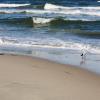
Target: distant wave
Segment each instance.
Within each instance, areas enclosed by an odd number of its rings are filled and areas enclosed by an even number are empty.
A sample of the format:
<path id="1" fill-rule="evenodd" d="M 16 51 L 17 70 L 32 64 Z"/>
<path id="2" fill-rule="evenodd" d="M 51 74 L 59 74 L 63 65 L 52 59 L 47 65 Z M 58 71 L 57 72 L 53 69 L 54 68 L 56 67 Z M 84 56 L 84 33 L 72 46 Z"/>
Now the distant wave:
<path id="1" fill-rule="evenodd" d="M 52 4 L 50 4 L 46 3 L 44 7 L 44 11 L 37 11 L 36 13 L 42 14 L 42 18 L 38 18 L 39 16 L 36 18 L 34 19 L 33 17 L 34 22 L 39 23 L 45 23 L 50 22 L 50 21 L 55 19 L 56 18 L 61 17 L 65 20 L 75 20 L 90 21 L 100 21 L 100 7 L 68 7 L 60 6 Z M 35 11 L 33 11 L 30 13 L 35 13 Z M 27 12 L 28 14 L 28 11 Z"/>
<path id="2" fill-rule="evenodd" d="M 93 11 L 87 11 L 89 10 L 85 11 L 80 10 L 80 12 L 73 10 L 75 11 L 69 11 L 71 10 L 67 11 L 58 11 L 44 10 L 30 10 L 26 9 L 28 10 L 0 10 L 0 13 L 3 14 L 16 14 L 14 13 L 22 14 L 24 17 L 24 14 L 27 14 L 27 16 L 35 18 L 34 17 L 34 16 L 38 18 L 35 19 L 39 20 L 39 18 L 43 18 L 41 19 L 45 20 L 43 19 L 51 21 L 49 20 L 52 19 L 59 18 L 59 17 L 64 19 L 67 20 L 75 20 L 90 21 L 100 21 L 100 12 L 99 11 L 95 11 L 91 10 Z"/>
<path id="3" fill-rule="evenodd" d="M 44 9 L 52 10 L 56 9 L 55 10 L 67 9 L 67 7 L 59 6 L 52 4 L 46 3 L 44 7 Z"/>
<path id="4" fill-rule="evenodd" d="M 72 23 L 70 24 L 77 23 L 81 23 L 79 24 L 86 23 L 92 23 L 90 22 L 96 23 L 100 23 L 100 21 L 94 21 L 90 20 L 92 21 L 86 20 L 80 20 L 76 19 L 78 20 L 73 19 L 69 19 L 60 17 L 56 18 L 52 18 L 38 17 L 33 17 L 33 23 L 38 24 L 44 24 L 49 23 L 53 25 L 57 25 L 64 24 L 64 25 L 68 24 Z"/>
<path id="5" fill-rule="evenodd" d="M 85 10 L 100 10 L 100 9 L 99 5 L 98 7 L 87 6 L 89 7 L 68 7 L 56 5 L 48 3 L 47 2 L 44 6 L 44 9 L 47 10 L 77 10 L 75 9 L 79 10 L 77 9 L 82 10 L 82 9 Z"/>
<path id="6" fill-rule="evenodd" d="M 65 17 L 47 17 L 35 16 L 31 15 L 29 16 L 25 15 L 27 16 L 23 15 L 25 16 L 21 15 L 23 16 L 20 15 L 16 16 L 12 16 L 12 13 L 10 17 L 10 14 L 8 18 L 8 16 L 3 17 L 3 15 L 0 19 L 0 23 L 11 24 L 19 25 L 32 26 L 36 24 L 42 24 L 53 25 L 51 26 L 55 25 L 53 26 L 57 25 L 56 26 L 62 25 L 63 26 L 67 26 L 69 24 L 93 24 L 91 25 L 96 24 L 98 25 L 100 22 L 100 20 L 94 20 L 96 21 L 92 20 L 86 20 L 81 18 L 80 21 L 77 17 L 77 19 L 73 19 L 69 18 L 69 19 Z"/>
<path id="7" fill-rule="evenodd" d="M 35 24 L 36 23 L 46 23 L 56 19 L 57 18 L 61 18 L 65 20 L 69 20 L 76 21 L 80 20 L 81 21 L 100 21 L 100 7 L 66 7 L 50 4 L 46 3 L 44 7 L 45 8 L 40 10 L 38 9 L 1 9 L 0 12 L 2 14 L 16 14 L 14 13 L 22 14 L 23 16 L 27 14 L 28 17 L 32 17 Z"/>
<path id="8" fill-rule="evenodd" d="M 25 25 L 26 23 L 26 27 L 28 25 L 33 26 L 35 24 L 45 24 L 49 25 L 47 24 L 52 25 L 57 25 L 55 26 L 60 25 L 67 26 L 67 24 L 88 24 L 86 23 L 90 24 L 88 23 L 93 24 L 99 24 L 100 23 L 100 19 L 99 21 L 97 20 L 98 21 L 90 20 L 90 21 L 82 19 L 78 20 L 79 19 L 74 20 L 76 19 L 69 19 L 61 17 L 56 17 L 52 18 L 51 16 L 51 18 L 47 17 L 43 17 L 33 16 L 12 16 L 14 17 L 10 16 L 8 17 L 4 17 L 0 18 L 0 23 L 13 24 L 17 24 L 21 25 L 21 24 Z"/>
<path id="9" fill-rule="evenodd" d="M 71 14 L 80 14 L 78 15 L 82 14 L 91 15 L 100 16 L 100 7 L 65 7 L 52 4 L 50 4 L 46 3 L 44 7 L 45 10 L 50 10 L 54 11 L 55 10 L 60 12 L 58 13 Z"/>
<path id="10" fill-rule="evenodd" d="M 8 7 L 6 8 L 15 7 L 20 7 L 25 6 L 29 6 L 31 4 L 12 4 L 0 3 L 0 8 L 4 8 Z"/>

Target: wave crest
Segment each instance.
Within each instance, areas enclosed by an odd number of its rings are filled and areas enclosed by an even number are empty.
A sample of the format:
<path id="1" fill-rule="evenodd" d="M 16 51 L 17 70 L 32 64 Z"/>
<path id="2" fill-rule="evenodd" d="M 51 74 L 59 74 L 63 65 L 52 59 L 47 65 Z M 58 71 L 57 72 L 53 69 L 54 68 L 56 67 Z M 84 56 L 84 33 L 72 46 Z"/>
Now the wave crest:
<path id="1" fill-rule="evenodd" d="M 40 10 L 38 9 L 2 9 L 1 8 L 0 13 L 5 14 L 22 14 L 24 16 L 32 17 L 34 22 L 37 23 L 45 23 L 50 22 L 50 21 L 55 19 L 56 18 L 60 17 L 64 19 L 65 20 L 72 20 L 72 21 L 74 20 L 79 21 L 77 20 L 86 21 L 100 21 L 100 7 L 66 7 L 50 4 L 46 3 L 44 7 L 45 8 Z M 16 5 L 11 5 L 14 6 Z M 17 6 L 19 6 L 18 4 Z"/>
<path id="2" fill-rule="evenodd" d="M 31 4 L 10 4 L 0 3 L 0 8 L 4 8 L 8 7 L 6 8 L 14 7 L 18 7 L 29 6 Z"/>

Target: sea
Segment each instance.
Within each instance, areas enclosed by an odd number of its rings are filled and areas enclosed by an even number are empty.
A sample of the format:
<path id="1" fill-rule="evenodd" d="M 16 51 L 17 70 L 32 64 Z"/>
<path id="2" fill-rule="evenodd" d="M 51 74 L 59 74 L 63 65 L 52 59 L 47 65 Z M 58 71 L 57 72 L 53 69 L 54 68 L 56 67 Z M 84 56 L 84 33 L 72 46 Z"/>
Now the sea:
<path id="1" fill-rule="evenodd" d="M 54 61 L 65 64 L 70 64 L 78 66 L 82 68 L 84 68 L 96 73 L 100 74 L 100 1 L 96 0 L 0 0 L 0 53 L 7 53 L 12 54 L 25 55 L 42 58 Z M 82 52 L 85 56 L 84 58 L 81 56 Z"/>

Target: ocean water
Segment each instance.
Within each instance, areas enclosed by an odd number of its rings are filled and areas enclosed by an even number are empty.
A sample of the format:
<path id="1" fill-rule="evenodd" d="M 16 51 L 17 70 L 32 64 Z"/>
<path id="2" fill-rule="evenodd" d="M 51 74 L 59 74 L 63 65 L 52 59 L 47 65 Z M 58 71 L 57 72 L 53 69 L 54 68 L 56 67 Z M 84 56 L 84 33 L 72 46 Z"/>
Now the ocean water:
<path id="1" fill-rule="evenodd" d="M 3 53 L 11 53 L 24 54 L 32 56 L 40 57 L 53 60 L 53 61 L 57 61 L 61 63 L 77 65 L 83 67 L 84 67 L 95 72 L 100 73 L 100 20 L 100 1 L 94 0 L 0 0 L 0 52 Z M 86 51 L 86 61 L 83 61 L 80 56 L 82 52 Z"/>

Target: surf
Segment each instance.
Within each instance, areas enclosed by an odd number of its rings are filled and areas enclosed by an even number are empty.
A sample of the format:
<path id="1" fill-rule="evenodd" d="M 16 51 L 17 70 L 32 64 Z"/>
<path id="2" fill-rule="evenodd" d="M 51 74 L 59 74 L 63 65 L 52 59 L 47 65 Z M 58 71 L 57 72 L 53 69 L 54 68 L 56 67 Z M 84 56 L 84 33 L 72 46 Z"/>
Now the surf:
<path id="1" fill-rule="evenodd" d="M 99 5 L 98 7 L 93 7 L 91 6 L 87 7 L 89 6 L 85 7 L 86 6 L 80 7 L 67 7 L 59 5 L 52 4 L 48 3 L 47 2 L 44 6 L 44 9 L 47 10 L 69 10 L 73 9 L 71 10 L 77 9 L 81 9 L 79 10 L 86 9 L 90 10 L 88 9 L 92 10 L 92 9 L 96 10 L 100 10 L 100 9 Z"/>
<path id="2" fill-rule="evenodd" d="M 65 21 L 88 21 L 86 22 L 91 21 L 100 21 L 100 7 L 67 7 L 51 4 L 47 3 L 44 5 L 44 9 L 0 9 L 0 13 L 3 14 L 18 14 L 24 16 L 31 17 L 34 23 L 40 24 L 49 23 L 53 20 L 60 18 L 64 20 Z M 14 5 L 11 4 L 8 6 L 12 7 L 22 6 L 26 6 L 26 4 Z M 5 5 L 6 6 L 7 8 L 7 5 Z"/>
<path id="3" fill-rule="evenodd" d="M 54 4 L 46 3 L 44 7 L 44 9 L 49 10 L 55 10 L 53 9 L 57 10 L 58 8 L 58 10 L 62 9 L 66 9 L 67 7 L 55 5 Z"/>
<path id="4" fill-rule="evenodd" d="M 44 11 L 45 9 L 44 14 L 47 13 L 45 14 L 50 16 L 48 17 L 50 17 L 55 14 L 57 16 L 55 16 L 51 18 L 47 18 L 47 16 L 45 17 L 39 17 L 41 18 L 38 17 L 34 19 L 34 18 L 33 16 L 33 21 L 36 23 L 40 23 L 44 22 L 42 23 L 47 23 L 55 19 L 55 18 L 62 17 L 63 17 L 64 20 L 76 20 L 89 21 L 93 21 L 100 20 L 100 7 L 68 7 L 60 6 L 52 4 L 46 3 L 44 6 Z"/>
<path id="5" fill-rule="evenodd" d="M 31 4 L 10 4 L 4 3 L 0 3 L 0 8 L 4 8 L 8 7 L 6 8 L 14 7 L 18 7 L 29 6 Z"/>

